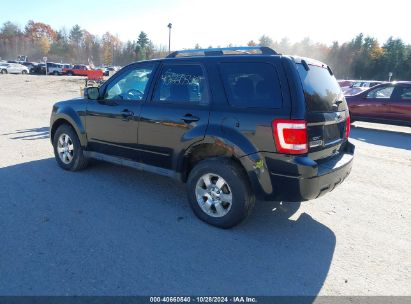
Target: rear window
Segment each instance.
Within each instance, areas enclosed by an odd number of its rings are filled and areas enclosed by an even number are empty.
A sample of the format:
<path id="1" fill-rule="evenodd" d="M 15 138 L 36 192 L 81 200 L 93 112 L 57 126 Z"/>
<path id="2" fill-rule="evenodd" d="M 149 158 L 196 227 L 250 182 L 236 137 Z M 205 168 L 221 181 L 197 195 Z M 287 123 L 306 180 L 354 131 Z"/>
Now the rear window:
<path id="1" fill-rule="evenodd" d="M 335 78 L 329 73 L 328 69 L 317 66 L 309 65 L 309 70 L 307 71 L 302 64 L 296 64 L 298 72 L 300 76 L 303 87 L 307 110 L 313 112 L 322 112 L 341 111 L 347 108 L 342 91 Z"/>
<path id="2" fill-rule="evenodd" d="M 243 108 L 280 108 L 282 104 L 282 97 L 280 84 L 277 72 L 274 66 L 268 63 L 222 63 L 220 66 L 221 73 L 225 89 L 230 105 Z"/>

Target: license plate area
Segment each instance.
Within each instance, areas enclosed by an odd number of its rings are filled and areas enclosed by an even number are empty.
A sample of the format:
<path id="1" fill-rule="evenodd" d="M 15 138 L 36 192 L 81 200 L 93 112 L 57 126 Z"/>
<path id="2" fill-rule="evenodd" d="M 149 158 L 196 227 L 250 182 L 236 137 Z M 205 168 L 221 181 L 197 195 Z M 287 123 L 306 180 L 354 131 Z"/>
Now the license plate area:
<path id="1" fill-rule="evenodd" d="M 343 130 L 341 127 L 341 123 L 337 123 L 333 124 L 323 125 L 323 131 L 324 145 L 326 146 L 331 145 L 337 143 L 342 140 Z"/>

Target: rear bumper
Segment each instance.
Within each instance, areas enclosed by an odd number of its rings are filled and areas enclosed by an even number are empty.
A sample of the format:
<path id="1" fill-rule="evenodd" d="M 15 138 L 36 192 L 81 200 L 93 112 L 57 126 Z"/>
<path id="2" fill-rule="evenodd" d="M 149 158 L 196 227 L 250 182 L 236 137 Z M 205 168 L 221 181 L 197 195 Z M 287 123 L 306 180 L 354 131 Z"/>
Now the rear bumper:
<path id="1" fill-rule="evenodd" d="M 338 156 L 317 162 L 307 157 L 280 156 L 275 153 L 260 153 L 265 159 L 266 169 L 256 172 L 255 168 L 253 172 L 249 172 L 254 191 L 257 197 L 267 200 L 273 200 L 293 202 L 296 201 L 304 201 L 317 198 L 331 191 L 345 180 L 352 168 L 355 147 L 351 143 L 347 142 L 343 151 L 340 152 Z"/>

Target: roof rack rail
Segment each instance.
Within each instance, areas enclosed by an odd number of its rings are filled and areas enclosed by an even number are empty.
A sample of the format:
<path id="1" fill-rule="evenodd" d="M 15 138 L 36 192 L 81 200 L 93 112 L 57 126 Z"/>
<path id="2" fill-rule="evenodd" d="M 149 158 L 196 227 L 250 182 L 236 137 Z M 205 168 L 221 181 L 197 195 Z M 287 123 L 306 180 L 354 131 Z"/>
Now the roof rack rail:
<path id="1" fill-rule="evenodd" d="M 251 47 L 235 47 L 219 48 L 197 49 L 183 50 L 175 51 L 169 54 L 166 58 L 174 58 L 180 55 L 185 56 L 219 56 L 224 55 L 245 54 L 268 55 L 278 55 L 278 53 L 272 49 L 268 47 L 260 46 L 255 46 Z M 255 53 L 255 51 L 259 51 L 261 53 Z"/>

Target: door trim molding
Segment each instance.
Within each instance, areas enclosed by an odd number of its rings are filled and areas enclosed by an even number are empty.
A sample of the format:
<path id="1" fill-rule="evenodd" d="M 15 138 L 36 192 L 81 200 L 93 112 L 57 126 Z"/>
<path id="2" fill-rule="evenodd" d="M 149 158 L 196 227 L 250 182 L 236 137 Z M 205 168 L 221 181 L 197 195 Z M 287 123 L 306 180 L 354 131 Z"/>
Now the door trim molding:
<path id="1" fill-rule="evenodd" d="M 155 154 L 168 157 L 171 155 L 168 153 L 163 153 L 149 150 L 137 148 L 121 145 L 116 144 L 101 140 L 96 139 L 94 138 L 90 138 L 90 141 L 103 144 L 121 148 L 129 149 L 131 150 L 138 151 L 142 152 Z"/>

